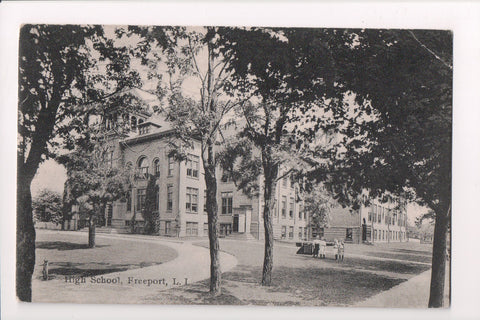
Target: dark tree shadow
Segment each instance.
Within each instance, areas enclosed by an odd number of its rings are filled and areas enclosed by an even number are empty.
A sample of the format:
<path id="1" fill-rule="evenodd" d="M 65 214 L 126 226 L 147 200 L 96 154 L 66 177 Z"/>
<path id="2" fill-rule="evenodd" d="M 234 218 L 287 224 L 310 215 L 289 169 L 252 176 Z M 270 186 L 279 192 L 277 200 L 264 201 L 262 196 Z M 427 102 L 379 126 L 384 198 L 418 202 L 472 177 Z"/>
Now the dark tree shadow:
<path id="1" fill-rule="evenodd" d="M 401 249 L 392 249 L 392 251 L 402 253 L 407 253 L 422 254 L 429 255 L 427 254 L 432 254 L 432 250 L 423 251 L 419 250 Z"/>
<path id="2" fill-rule="evenodd" d="M 57 277 L 68 276 L 85 277 L 101 275 L 116 272 L 120 272 L 132 269 L 144 268 L 145 266 L 156 265 L 160 263 L 152 263 L 140 262 L 137 264 L 114 264 L 102 262 L 88 262 L 84 263 L 80 262 L 51 262 L 49 265 L 49 279 Z M 42 279 L 42 274 L 37 278 Z"/>
<path id="3" fill-rule="evenodd" d="M 49 277 L 68 276 L 80 276 L 84 277 L 100 275 L 114 272 L 118 272 L 128 270 L 132 266 L 127 264 L 118 264 L 94 263 L 83 263 L 61 262 L 52 262 L 49 267 L 48 274 L 49 272 Z"/>
<path id="4" fill-rule="evenodd" d="M 61 241 L 38 241 L 40 242 L 36 242 L 36 248 L 38 249 L 57 250 L 61 251 L 68 250 L 89 249 L 88 244 L 67 242 Z M 96 245 L 96 248 L 108 247 L 111 245 Z"/>

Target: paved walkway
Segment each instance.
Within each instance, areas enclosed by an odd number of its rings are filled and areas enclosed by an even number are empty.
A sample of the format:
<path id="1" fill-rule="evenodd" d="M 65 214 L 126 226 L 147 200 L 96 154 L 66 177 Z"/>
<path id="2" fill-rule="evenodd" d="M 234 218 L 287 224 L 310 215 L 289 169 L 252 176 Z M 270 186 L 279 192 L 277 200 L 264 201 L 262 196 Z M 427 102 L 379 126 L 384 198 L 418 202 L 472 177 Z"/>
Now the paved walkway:
<path id="1" fill-rule="evenodd" d="M 387 291 L 382 292 L 372 297 L 353 306 L 354 307 L 372 307 L 403 308 L 427 308 L 428 304 L 430 284 L 431 270 L 430 269 L 394 287 Z M 446 305 L 448 305 L 448 294 L 449 290 L 448 269 L 446 273 L 445 292 L 444 300 Z"/>
<path id="2" fill-rule="evenodd" d="M 98 234 L 97 237 L 116 238 L 126 241 L 153 242 L 169 247 L 177 251 L 178 257 L 164 264 L 95 276 L 95 282 L 92 281 L 92 277 L 85 277 L 84 283 L 75 284 L 75 279 L 56 278 L 48 281 L 36 280 L 32 281 L 33 302 L 110 303 L 145 303 L 151 297 L 162 291 L 178 286 L 202 280 L 209 278 L 210 274 L 210 258 L 208 249 L 193 245 L 190 241 L 182 242 L 131 236 L 131 237 Z M 236 257 L 221 251 L 220 258 L 222 272 L 230 270 L 237 265 Z"/>

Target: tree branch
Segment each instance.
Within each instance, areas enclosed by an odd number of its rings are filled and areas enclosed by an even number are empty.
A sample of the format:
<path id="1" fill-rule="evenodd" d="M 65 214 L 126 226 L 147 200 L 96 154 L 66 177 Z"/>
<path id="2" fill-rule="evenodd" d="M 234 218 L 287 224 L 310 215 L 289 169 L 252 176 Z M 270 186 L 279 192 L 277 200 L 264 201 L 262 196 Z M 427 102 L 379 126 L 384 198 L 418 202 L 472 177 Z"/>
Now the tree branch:
<path id="1" fill-rule="evenodd" d="M 418 42 L 420 45 L 421 46 L 431 54 L 438 60 L 444 64 L 445 66 L 451 70 L 453 70 L 453 66 L 452 66 L 446 62 L 441 58 L 432 50 L 430 49 L 417 38 L 413 32 L 414 31 L 409 30 L 409 32 L 416 42 Z"/>

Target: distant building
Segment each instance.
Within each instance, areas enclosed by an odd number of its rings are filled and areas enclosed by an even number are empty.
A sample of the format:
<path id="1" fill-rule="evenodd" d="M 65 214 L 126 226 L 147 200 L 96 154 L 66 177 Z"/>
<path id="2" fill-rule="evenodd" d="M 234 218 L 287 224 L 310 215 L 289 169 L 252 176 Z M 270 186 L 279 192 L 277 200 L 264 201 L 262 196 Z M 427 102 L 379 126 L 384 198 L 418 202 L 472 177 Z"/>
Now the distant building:
<path id="1" fill-rule="evenodd" d="M 382 203 L 374 199 L 369 207 L 363 206 L 358 210 L 352 211 L 347 208 L 343 208 L 339 205 L 331 208 L 330 219 L 328 226 L 317 230 L 312 230 L 312 236 L 320 235 L 329 241 L 336 239 L 351 243 L 376 243 L 403 242 L 408 240 L 406 227 L 407 217 L 405 206 L 390 202 Z"/>

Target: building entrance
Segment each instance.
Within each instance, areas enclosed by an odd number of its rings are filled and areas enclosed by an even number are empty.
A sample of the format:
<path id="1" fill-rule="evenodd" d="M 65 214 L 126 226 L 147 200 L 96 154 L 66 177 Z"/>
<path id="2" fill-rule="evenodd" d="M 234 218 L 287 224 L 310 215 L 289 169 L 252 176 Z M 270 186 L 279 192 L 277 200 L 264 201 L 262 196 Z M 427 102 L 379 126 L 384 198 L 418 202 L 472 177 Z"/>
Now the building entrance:
<path id="1" fill-rule="evenodd" d="M 233 218 L 233 232 L 239 232 L 239 217 L 238 215 L 234 215 Z"/>

